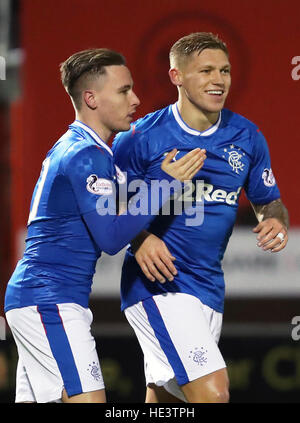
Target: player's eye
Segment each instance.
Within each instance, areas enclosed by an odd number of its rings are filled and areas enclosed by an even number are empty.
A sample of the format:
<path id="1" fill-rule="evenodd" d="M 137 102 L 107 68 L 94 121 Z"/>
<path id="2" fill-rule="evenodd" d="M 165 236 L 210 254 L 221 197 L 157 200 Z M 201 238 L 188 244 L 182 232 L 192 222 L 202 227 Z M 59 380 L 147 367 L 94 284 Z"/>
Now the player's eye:
<path id="1" fill-rule="evenodd" d="M 129 93 L 129 92 L 132 88 L 128 85 L 121 87 L 120 88 L 118 91 L 120 94 L 125 94 L 125 95 Z"/>

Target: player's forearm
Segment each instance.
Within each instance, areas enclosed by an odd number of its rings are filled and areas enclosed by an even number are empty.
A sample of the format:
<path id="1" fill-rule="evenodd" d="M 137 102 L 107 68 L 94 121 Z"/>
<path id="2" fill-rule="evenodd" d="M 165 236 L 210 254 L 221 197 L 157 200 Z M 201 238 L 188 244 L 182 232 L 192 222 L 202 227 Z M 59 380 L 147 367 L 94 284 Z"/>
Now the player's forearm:
<path id="1" fill-rule="evenodd" d="M 284 205 L 281 200 L 282 199 L 278 199 L 264 205 L 256 205 L 251 203 L 257 218 L 259 222 L 263 221 L 269 218 L 275 218 L 278 220 L 288 229 L 289 225 L 289 216 L 287 208 Z"/>
<path id="2" fill-rule="evenodd" d="M 144 241 L 150 234 L 151 233 L 146 230 L 145 229 L 141 231 L 136 237 L 131 240 L 131 246 L 133 250 L 133 251 L 137 251 L 138 249 Z"/>
<path id="3" fill-rule="evenodd" d="M 128 214 L 116 215 L 114 216 L 109 214 L 101 216 L 100 217 L 96 210 L 83 215 L 83 217 L 95 242 L 100 249 L 110 255 L 113 255 L 117 253 L 129 243 L 132 237 L 142 230 L 143 228 L 154 216 L 146 215 L 138 215 L 136 216 Z"/>
<path id="4" fill-rule="evenodd" d="M 95 242 L 101 250 L 111 255 L 115 254 L 123 248 L 147 226 L 156 216 L 160 209 L 173 193 L 173 189 L 165 189 L 161 191 L 161 195 L 153 196 L 149 185 L 145 184 L 140 188 L 138 197 L 141 204 L 147 205 L 147 209 L 141 210 L 137 214 L 134 202 L 129 204 L 127 212 L 117 216 L 115 204 L 112 200 L 111 205 L 111 209 L 106 209 L 106 201 L 103 201 L 103 208 L 101 209 L 99 203 L 97 209 L 83 215 L 84 220 Z M 172 186 L 175 191 L 182 189 L 182 183 L 173 179 L 174 182 Z"/>

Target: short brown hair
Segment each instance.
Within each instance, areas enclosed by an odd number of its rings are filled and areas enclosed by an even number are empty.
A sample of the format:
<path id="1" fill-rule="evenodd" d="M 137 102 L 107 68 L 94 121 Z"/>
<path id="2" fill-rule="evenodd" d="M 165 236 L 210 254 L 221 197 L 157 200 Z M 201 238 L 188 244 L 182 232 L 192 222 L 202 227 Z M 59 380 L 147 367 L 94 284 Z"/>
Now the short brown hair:
<path id="1" fill-rule="evenodd" d="M 221 49 L 229 58 L 229 53 L 226 44 L 216 35 L 212 33 L 204 32 L 195 32 L 181 38 L 171 47 L 169 56 L 170 58 L 170 63 L 172 67 L 180 65 L 183 61 L 185 59 L 193 53 L 197 51 L 199 55 L 204 49 Z"/>
<path id="2" fill-rule="evenodd" d="M 125 65 L 126 63 L 124 56 L 116 51 L 104 48 L 96 48 L 94 49 L 89 49 L 78 52 L 70 56 L 67 60 L 60 64 L 61 79 L 63 85 L 70 96 L 73 100 L 76 107 L 80 110 L 81 104 L 82 83 L 106 73 L 105 67 L 115 65 Z"/>

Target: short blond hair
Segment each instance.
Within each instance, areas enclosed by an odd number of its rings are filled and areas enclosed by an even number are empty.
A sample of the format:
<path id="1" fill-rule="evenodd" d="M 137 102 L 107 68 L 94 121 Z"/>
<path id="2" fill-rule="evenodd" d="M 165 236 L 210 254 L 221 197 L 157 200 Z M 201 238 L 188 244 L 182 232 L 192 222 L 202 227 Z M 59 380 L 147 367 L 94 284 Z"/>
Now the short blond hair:
<path id="1" fill-rule="evenodd" d="M 206 32 L 195 32 L 181 38 L 171 47 L 169 55 L 171 67 L 177 67 L 181 66 L 190 55 L 195 52 L 201 53 L 205 49 L 219 49 L 223 51 L 229 58 L 229 53 L 226 44 L 216 35 L 212 33 Z"/>

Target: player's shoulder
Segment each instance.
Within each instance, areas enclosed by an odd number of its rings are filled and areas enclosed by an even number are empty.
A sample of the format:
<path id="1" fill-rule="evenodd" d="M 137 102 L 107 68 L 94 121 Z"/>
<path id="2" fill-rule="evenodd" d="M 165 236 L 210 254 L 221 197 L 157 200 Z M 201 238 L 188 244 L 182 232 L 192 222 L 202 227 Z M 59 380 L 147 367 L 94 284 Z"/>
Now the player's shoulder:
<path id="1" fill-rule="evenodd" d="M 222 112 L 222 116 L 223 126 L 226 126 L 239 129 L 245 129 L 252 133 L 255 132 L 259 132 L 259 128 L 258 127 L 254 122 L 242 115 L 232 111 L 228 109 L 223 109 Z"/>
<path id="2" fill-rule="evenodd" d="M 161 124 L 168 118 L 170 111 L 170 106 L 168 106 L 147 114 L 143 117 L 137 120 L 134 124 L 134 129 L 137 130 L 143 131 L 145 132 L 157 127 L 157 125 Z"/>
<path id="3" fill-rule="evenodd" d="M 168 118 L 169 110 L 169 106 L 163 108 L 153 112 L 149 113 L 132 123 L 130 129 L 125 132 L 121 132 L 116 135 L 113 142 L 113 149 L 120 143 L 128 142 L 129 140 L 137 142 L 138 141 L 143 141 L 147 140 L 151 131 L 162 125 L 164 121 Z"/>
<path id="4" fill-rule="evenodd" d="M 226 127 L 226 125 L 231 129 L 229 129 L 231 137 L 237 133 L 237 132 L 244 131 L 249 142 L 249 145 L 252 146 L 252 154 L 258 154 L 267 148 L 267 142 L 263 134 L 258 126 L 252 121 L 241 115 L 226 109 L 223 109 L 222 114 L 223 112 L 223 126 Z"/>
<path id="5" fill-rule="evenodd" d="M 66 134 L 60 139 L 62 151 L 61 152 L 61 163 L 64 168 L 71 166 L 71 167 L 79 163 L 88 165 L 92 161 L 95 159 L 102 162 L 109 162 L 113 160 L 111 155 L 104 146 L 100 145 L 87 134 L 87 135 L 82 131 L 77 131 L 70 127 Z"/>

